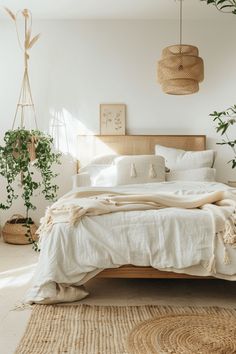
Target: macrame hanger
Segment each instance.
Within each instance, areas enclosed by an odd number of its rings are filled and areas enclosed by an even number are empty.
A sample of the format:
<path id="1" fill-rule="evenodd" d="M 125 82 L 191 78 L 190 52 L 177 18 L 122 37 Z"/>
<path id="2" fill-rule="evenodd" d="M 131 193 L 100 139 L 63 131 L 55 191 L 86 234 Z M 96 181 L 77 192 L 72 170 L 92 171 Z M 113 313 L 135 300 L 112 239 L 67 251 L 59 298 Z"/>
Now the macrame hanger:
<path id="1" fill-rule="evenodd" d="M 180 59 L 180 63 L 178 69 L 179 71 L 183 70 L 183 58 L 181 54 L 182 54 L 182 45 L 183 23 L 183 0 L 179 0 L 180 4 L 179 13 L 179 49 Z"/>
<path id="2" fill-rule="evenodd" d="M 35 126 L 37 130 L 38 127 L 35 108 L 33 100 L 32 95 L 29 77 L 28 70 L 28 64 L 29 56 L 28 51 L 33 45 L 36 41 L 38 39 L 39 35 L 35 37 L 31 40 L 32 16 L 29 10 L 26 9 L 21 12 L 24 18 L 24 45 L 22 45 L 20 38 L 18 29 L 16 21 L 18 16 L 19 12 L 15 16 L 7 9 L 6 9 L 8 13 L 14 17 L 18 41 L 20 45 L 20 47 L 24 53 L 24 73 L 18 101 L 16 109 L 12 126 L 12 129 L 14 129 L 16 121 L 18 114 L 20 117 L 20 128 L 23 128 L 25 123 L 25 109 L 31 108 L 33 115 Z"/>

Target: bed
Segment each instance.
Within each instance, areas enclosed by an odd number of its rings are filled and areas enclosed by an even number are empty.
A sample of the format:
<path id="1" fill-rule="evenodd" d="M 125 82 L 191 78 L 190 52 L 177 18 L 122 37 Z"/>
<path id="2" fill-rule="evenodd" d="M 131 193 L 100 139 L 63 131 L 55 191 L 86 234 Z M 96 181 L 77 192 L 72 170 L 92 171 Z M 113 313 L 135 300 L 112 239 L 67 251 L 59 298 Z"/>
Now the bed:
<path id="1" fill-rule="evenodd" d="M 84 298 L 88 294 L 83 286 L 90 278 L 191 278 L 236 280 L 236 216 L 235 211 L 236 199 L 231 188 L 224 184 L 213 182 L 176 182 L 149 183 L 142 185 L 130 185 L 108 188 L 82 187 L 71 191 L 47 211 L 41 226 L 41 244 L 42 248 L 32 287 L 25 296 L 25 303 L 48 303 L 74 301 Z M 84 168 L 95 155 L 114 153 L 122 155 L 153 155 L 156 144 L 172 148 L 196 151 L 206 150 L 206 135 L 126 135 L 124 136 L 78 136 L 78 169 Z M 155 210 L 149 200 L 144 209 L 129 209 L 130 203 L 120 203 L 122 199 L 148 194 L 149 198 L 152 193 L 165 196 L 166 207 L 160 210 Z M 179 198 L 179 191 L 189 203 L 192 191 L 198 204 L 184 209 L 168 203 L 168 198 Z M 92 203 L 102 203 L 102 212 L 94 212 L 94 207 L 91 208 L 91 196 L 93 197 Z M 116 208 L 118 198 L 121 208 L 115 212 L 104 212 L 103 208 Z M 224 241 L 226 226 L 227 222 L 229 240 Z M 70 216 L 76 223 L 68 222 Z M 206 202 L 201 200 L 209 197 Z M 176 222 L 176 212 L 179 219 Z M 103 197 L 108 192 L 108 197 Z M 101 194 L 103 199 L 99 200 Z"/>
<path id="2" fill-rule="evenodd" d="M 114 152 L 118 154 L 125 155 L 154 154 L 155 145 L 158 144 L 179 149 L 197 151 L 206 150 L 206 135 L 135 135 L 113 136 L 96 136 L 80 135 L 78 138 L 78 152 L 77 171 L 91 160 L 93 156 Z M 186 274 L 160 271 L 151 267 L 140 267 L 129 265 L 125 265 L 115 269 L 107 269 L 103 271 L 96 276 L 98 278 L 182 278 L 180 279 L 188 278 L 192 279 L 196 278 L 209 279 L 215 279 L 212 277 L 202 277 Z"/>

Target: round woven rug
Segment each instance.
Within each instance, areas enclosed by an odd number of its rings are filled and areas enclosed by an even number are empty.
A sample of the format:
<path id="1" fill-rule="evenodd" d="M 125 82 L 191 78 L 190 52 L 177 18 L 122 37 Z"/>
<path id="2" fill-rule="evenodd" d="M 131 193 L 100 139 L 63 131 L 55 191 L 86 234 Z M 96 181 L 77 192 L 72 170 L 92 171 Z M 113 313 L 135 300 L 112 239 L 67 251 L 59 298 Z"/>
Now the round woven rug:
<path id="1" fill-rule="evenodd" d="M 212 315 L 199 315 L 190 314 L 180 315 L 169 315 L 155 318 L 142 322 L 133 328 L 128 337 L 128 352 L 131 354 L 162 354 L 166 353 L 179 354 L 191 354 L 195 353 L 208 354 L 236 354 L 236 319 L 232 317 L 223 317 Z"/>

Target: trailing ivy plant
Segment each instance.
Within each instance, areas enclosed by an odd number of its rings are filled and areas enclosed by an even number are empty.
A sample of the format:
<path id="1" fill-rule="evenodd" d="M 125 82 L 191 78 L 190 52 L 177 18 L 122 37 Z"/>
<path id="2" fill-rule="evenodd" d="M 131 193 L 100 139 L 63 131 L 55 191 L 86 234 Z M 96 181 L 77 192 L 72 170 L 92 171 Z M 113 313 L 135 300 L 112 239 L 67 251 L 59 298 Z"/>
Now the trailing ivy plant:
<path id="1" fill-rule="evenodd" d="M 0 147 L 0 174 L 5 178 L 7 183 L 6 186 L 7 198 L 5 202 L 0 204 L 0 209 L 6 210 L 12 206 L 14 200 L 19 197 L 15 190 L 15 183 L 19 178 L 22 188 L 21 196 L 24 201 L 24 205 L 26 209 L 25 218 L 26 236 L 31 243 L 33 243 L 33 248 L 38 251 L 38 243 L 32 238 L 30 226 L 33 222 L 29 214 L 30 210 L 35 210 L 36 206 L 32 203 L 32 198 L 36 190 L 40 191 L 46 200 L 54 201 L 56 199 L 58 187 L 52 180 L 58 175 L 52 171 L 52 165 L 55 163 L 60 164 L 60 156 L 61 154 L 53 152 L 52 147 L 53 139 L 49 135 L 37 130 L 29 130 L 19 128 L 16 130 L 10 130 L 5 133 L 4 139 L 5 145 Z M 31 161 L 32 155 L 34 155 L 33 161 Z M 38 177 L 38 171 L 41 178 Z"/>
<path id="2" fill-rule="evenodd" d="M 233 153 L 233 158 L 227 163 L 231 163 L 233 169 L 234 168 L 236 167 L 236 140 L 230 138 L 228 134 L 228 131 L 230 127 L 236 123 L 236 105 L 234 105 L 223 111 L 219 112 L 215 111 L 211 114 L 210 115 L 213 119 L 213 120 L 216 124 L 216 131 L 221 134 L 222 138 L 222 141 L 216 144 L 223 145 L 227 145 L 232 149 Z"/>
<path id="3" fill-rule="evenodd" d="M 236 14 L 236 0 L 200 0 L 206 2 L 208 3 L 206 4 L 213 4 L 219 11 L 224 12 Z"/>

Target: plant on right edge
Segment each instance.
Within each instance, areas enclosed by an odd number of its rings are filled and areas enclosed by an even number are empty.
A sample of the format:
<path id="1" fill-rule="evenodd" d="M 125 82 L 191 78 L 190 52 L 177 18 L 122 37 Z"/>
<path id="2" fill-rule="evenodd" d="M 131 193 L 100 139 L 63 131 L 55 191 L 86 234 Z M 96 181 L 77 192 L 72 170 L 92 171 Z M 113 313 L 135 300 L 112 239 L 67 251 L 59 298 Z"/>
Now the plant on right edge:
<path id="1" fill-rule="evenodd" d="M 227 145 L 231 148 L 233 153 L 233 158 L 227 162 L 232 164 L 232 168 L 236 168 L 236 140 L 230 138 L 228 134 L 228 129 L 236 123 L 236 105 L 234 105 L 221 112 L 214 111 L 210 116 L 212 117 L 214 122 L 217 124 L 215 128 L 217 132 L 221 134 L 222 138 L 221 142 L 216 144 L 223 145 Z M 216 8 L 218 10 L 225 13 L 231 13 L 236 15 L 236 0 L 199 0 L 205 2 L 209 5 L 214 5 Z"/>
<path id="2" fill-rule="evenodd" d="M 211 114 L 210 115 L 213 119 L 213 121 L 217 124 L 215 128 L 216 128 L 217 133 L 220 133 L 222 137 L 222 141 L 216 144 L 221 145 L 228 145 L 232 150 L 233 154 L 233 158 L 229 161 L 227 162 L 232 164 L 232 168 L 236 168 L 236 140 L 229 137 L 228 132 L 229 128 L 236 123 L 236 105 L 234 105 L 223 111 L 219 112 L 215 111 Z"/>
<path id="3" fill-rule="evenodd" d="M 209 5 L 214 5 L 217 9 L 218 10 L 222 12 L 235 14 L 236 16 L 236 0 L 199 0 L 205 2 Z"/>

